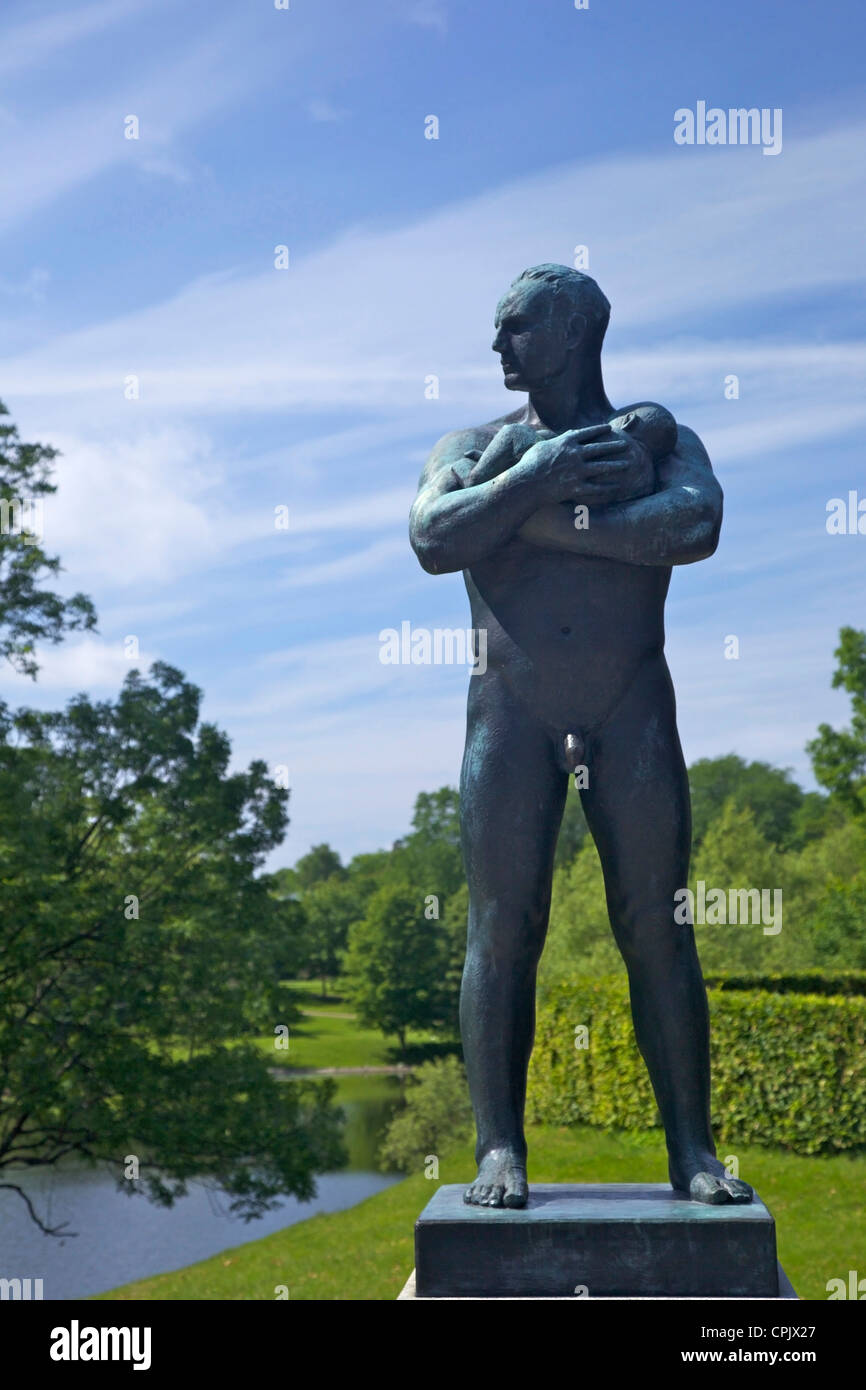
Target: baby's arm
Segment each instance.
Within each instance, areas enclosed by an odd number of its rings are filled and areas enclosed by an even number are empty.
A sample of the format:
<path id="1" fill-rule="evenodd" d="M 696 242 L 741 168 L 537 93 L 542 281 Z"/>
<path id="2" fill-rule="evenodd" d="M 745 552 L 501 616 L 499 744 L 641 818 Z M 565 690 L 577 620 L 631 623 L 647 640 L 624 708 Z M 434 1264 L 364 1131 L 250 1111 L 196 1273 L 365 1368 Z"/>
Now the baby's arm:
<path id="1" fill-rule="evenodd" d="M 537 442 L 536 432 L 526 425 L 510 424 L 502 427 L 482 453 L 472 450 L 466 456 L 475 460 L 466 482 L 466 486 L 473 486 L 486 482 L 499 475 L 515 464 L 530 447 Z"/>

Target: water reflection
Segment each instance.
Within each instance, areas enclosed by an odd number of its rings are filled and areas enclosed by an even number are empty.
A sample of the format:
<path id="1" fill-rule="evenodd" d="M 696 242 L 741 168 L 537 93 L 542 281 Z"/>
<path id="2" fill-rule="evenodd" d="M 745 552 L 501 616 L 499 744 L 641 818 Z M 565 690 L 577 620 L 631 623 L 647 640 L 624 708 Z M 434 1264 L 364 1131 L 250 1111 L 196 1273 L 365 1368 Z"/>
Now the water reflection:
<path id="1" fill-rule="evenodd" d="M 66 1222 L 76 1238 L 46 1238 L 31 1220 L 19 1195 L 0 1190 L 0 1277 L 42 1279 L 44 1299 L 82 1298 L 157 1273 L 173 1270 L 299 1222 L 317 1213 L 345 1210 L 400 1179 L 398 1175 L 378 1172 L 377 1150 L 382 1132 L 399 1101 L 402 1081 L 393 1077 L 351 1077 L 340 1083 L 337 1100 L 346 1112 L 345 1138 L 350 1160 L 342 1171 L 317 1178 L 318 1196 L 307 1204 L 290 1198 L 259 1220 L 247 1223 L 229 1213 L 229 1198 L 199 1184 L 191 1184 L 189 1194 L 171 1209 L 155 1207 L 145 1199 L 118 1191 L 112 1176 L 101 1171 L 76 1167 L 4 1173 L 4 1181 L 17 1182 L 26 1190 L 42 1219 L 51 1225 Z"/>

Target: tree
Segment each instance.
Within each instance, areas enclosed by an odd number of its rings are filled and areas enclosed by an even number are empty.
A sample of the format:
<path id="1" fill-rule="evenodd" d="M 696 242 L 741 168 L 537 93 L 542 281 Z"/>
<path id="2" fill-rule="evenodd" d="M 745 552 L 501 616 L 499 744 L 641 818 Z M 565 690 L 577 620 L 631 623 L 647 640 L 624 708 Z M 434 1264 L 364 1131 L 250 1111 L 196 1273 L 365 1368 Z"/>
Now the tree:
<path id="1" fill-rule="evenodd" d="M 175 668 L 156 662 L 148 680 L 131 671 L 116 701 L 93 702 L 81 694 L 60 714 L 24 710 L 0 717 L 0 1171 L 54 1164 L 68 1156 L 111 1164 L 122 1189 L 169 1206 L 192 1178 L 210 1180 L 232 1196 L 231 1208 L 250 1220 L 290 1192 L 304 1201 L 315 1192 L 314 1175 L 340 1163 L 339 1119 L 330 1083 L 277 1083 L 252 1036 L 277 1032 L 293 1020 L 279 986 L 281 906 L 256 871 L 285 834 L 287 793 L 274 786 L 263 761 L 229 774 L 230 746 L 225 734 L 198 719 L 201 695 Z M 23 1198 L 39 1220 L 21 1184 L 7 1181 Z"/>
<path id="2" fill-rule="evenodd" d="M 569 778 L 569 790 L 567 795 L 555 853 L 555 865 L 557 869 L 565 867 L 572 862 L 589 836 L 589 831 L 578 791 Z"/>
<path id="3" fill-rule="evenodd" d="M 436 1023 L 440 1010 L 440 979 L 445 956 L 442 930 L 438 921 L 425 919 L 423 896 L 406 884 L 385 884 L 369 900 L 365 916 L 350 927 L 348 949 L 344 963 L 345 990 L 356 1009 L 359 1021 L 366 1026 L 378 1027 L 384 1034 L 396 1036 L 401 1054 L 405 1054 L 407 1028 L 429 1028 Z"/>
<path id="4" fill-rule="evenodd" d="M 866 811 L 866 632 L 846 626 L 840 629 L 840 640 L 834 654 L 838 663 L 832 679 L 833 688 L 844 688 L 851 695 L 852 715 L 850 727 L 839 732 L 824 722 L 819 726 L 818 735 L 806 746 L 811 758 L 816 780 L 830 791 L 848 812 L 860 816 Z"/>
<path id="5" fill-rule="evenodd" d="M 573 973 L 595 976 L 621 972 L 624 967 L 610 927 L 601 863 L 594 842 L 589 836 L 571 863 L 556 870 L 554 876 L 549 930 L 540 965 L 539 980 L 541 993 L 564 977 Z"/>
<path id="6" fill-rule="evenodd" d="M 748 761 L 733 753 L 720 757 L 699 759 L 688 770 L 692 809 L 693 843 L 696 850 L 725 801 L 731 800 L 737 810 L 748 808 L 752 811 L 757 828 L 766 839 L 777 846 L 786 846 L 792 841 L 797 814 L 806 796 L 787 769 L 780 769 L 761 761 Z"/>
<path id="7" fill-rule="evenodd" d="M 59 558 L 48 556 L 39 543 L 43 500 L 57 491 L 51 480 L 51 463 L 59 451 L 46 445 L 21 443 L 16 426 L 4 421 L 9 412 L 0 401 L 0 654 L 18 671 L 35 679 L 39 667 L 33 651 L 37 642 L 58 643 L 69 630 L 92 630 L 97 624 L 92 602 L 80 592 L 67 600 L 42 586 L 46 578 L 60 572 Z"/>
<path id="8" fill-rule="evenodd" d="M 696 893 L 698 880 L 703 880 L 707 890 L 719 890 L 725 894 L 725 912 L 718 915 L 728 918 L 727 907 L 730 890 L 781 891 L 784 910 L 784 857 L 762 832 L 751 807 L 739 807 L 731 797 L 723 805 L 708 830 L 696 854 L 691 874 L 691 888 Z M 730 970 L 763 972 L 796 967 L 792 958 L 790 923 L 786 928 L 783 915 L 781 932 L 766 934 L 762 921 L 734 922 L 726 920 L 714 925 L 708 913 L 708 922 L 695 922 L 695 933 L 702 970 L 705 975 Z M 778 900 L 772 896 L 767 900 L 772 909 Z"/>
<path id="9" fill-rule="evenodd" d="M 283 980 L 296 977 L 306 964 L 306 920 L 303 908 L 286 877 L 292 874 L 293 870 L 283 869 L 268 875 L 262 875 L 262 880 L 277 905 L 277 932 L 279 947 L 275 957 L 278 977 Z"/>
<path id="10" fill-rule="evenodd" d="M 358 891 L 362 893 L 365 901 L 392 876 L 391 871 L 393 855 L 391 851 L 380 850 L 375 852 L 355 855 L 347 867 L 347 875 Z"/>
<path id="11" fill-rule="evenodd" d="M 380 1157 L 385 1166 L 405 1172 L 422 1167 L 430 1156 L 439 1157 L 444 1149 L 471 1136 L 473 1115 L 464 1067 L 456 1057 L 450 1056 L 421 1064 L 408 1079 L 405 1105 L 391 1120 L 380 1149 Z"/>
<path id="12" fill-rule="evenodd" d="M 310 851 L 296 862 L 294 871 L 299 888 L 302 893 L 316 885 L 335 877 L 339 878 L 346 877 L 339 853 L 335 851 L 325 842 L 312 847 Z"/>
<path id="13" fill-rule="evenodd" d="M 432 793 L 420 792 L 416 799 L 412 821 L 413 833 L 428 842 L 441 842 L 460 852 L 459 794 L 455 788 L 445 786 Z"/>
<path id="14" fill-rule="evenodd" d="M 866 918 L 866 872 L 861 872 L 851 880 L 833 879 L 825 886 L 824 892 L 816 907 L 812 924 L 817 962 L 825 968 L 866 970 L 866 934 L 863 929 Z"/>
<path id="15" fill-rule="evenodd" d="M 340 878 L 333 877 L 315 884 L 303 897 L 303 910 L 305 921 L 303 941 L 304 949 L 304 963 L 309 972 L 321 980 L 323 999 L 326 995 L 327 980 L 332 979 L 339 973 L 342 957 L 347 945 L 349 930 L 352 924 L 364 915 L 363 899 L 351 883 Z"/>
<path id="16" fill-rule="evenodd" d="M 412 821 L 412 832 L 393 846 L 389 877 L 393 880 L 400 879 L 412 885 L 422 896 L 435 895 L 442 909 L 447 898 L 461 886 L 465 879 L 460 841 L 459 796 L 455 788 L 445 786 L 432 793 L 420 792 L 416 799 Z"/>

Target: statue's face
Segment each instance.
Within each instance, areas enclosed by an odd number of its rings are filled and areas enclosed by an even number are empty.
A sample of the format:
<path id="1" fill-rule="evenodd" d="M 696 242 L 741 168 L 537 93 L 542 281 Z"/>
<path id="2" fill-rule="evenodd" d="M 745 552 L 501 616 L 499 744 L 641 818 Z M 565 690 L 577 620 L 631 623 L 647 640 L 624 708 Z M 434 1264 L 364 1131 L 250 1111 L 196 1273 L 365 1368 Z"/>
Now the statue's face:
<path id="1" fill-rule="evenodd" d="M 582 322 L 550 288 L 541 283 L 526 282 L 508 291 L 497 307 L 495 322 L 496 333 L 491 348 L 500 354 L 506 389 L 528 391 L 541 386 L 561 373 L 567 364 L 569 355 L 579 341 Z"/>

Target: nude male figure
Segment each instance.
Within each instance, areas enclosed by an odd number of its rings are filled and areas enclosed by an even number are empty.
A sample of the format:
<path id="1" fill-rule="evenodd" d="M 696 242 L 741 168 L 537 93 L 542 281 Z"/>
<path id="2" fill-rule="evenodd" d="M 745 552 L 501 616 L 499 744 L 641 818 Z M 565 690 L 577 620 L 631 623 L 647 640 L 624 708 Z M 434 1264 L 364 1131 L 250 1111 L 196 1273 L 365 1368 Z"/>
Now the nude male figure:
<path id="1" fill-rule="evenodd" d="M 487 1207 L 526 1205 L 528 1194 L 523 1120 L 527 1071 L 534 1034 L 536 971 L 548 924 L 554 852 L 571 769 L 587 768 L 582 804 L 602 862 L 611 927 L 627 968 L 637 1042 L 647 1065 L 666 1133 L 671 1184 L 697 1202 L 751 1201 L 749 1184 L 730 1177 L 715 1155 L 709 1112 L 709 1028 L 707 1002 L 691 925 L 674 922 L 675 891 L 686 885 L 691 834 L 688 783 L 676 726 L 674 692 L 664 656 L 664 604 L 673 565 L 696 562 L 715 552 L 721 523 L 722 493 L 698 436 L 679 424 L 673 451 L 655 464 L 645 442 L 609 424 L 619 417 L 604 392 L 600 356 L 610 306 L 594 280 L 568 267 L 543 264 L 521 274 L 497 306 L 493 349 L 501 355 L 506 389 L 529 393 L 527 405 L 484 426 L 450 433 L 437 443 L 422 474 L 410 521 L 411 541 L 422 566 L 432 574 L 463 570 L 475 628 L 487 631 L 487 669 L 470 680 L 461 791 L 462 844 L 470 894 L 467 952 L 460 1007 L 464 1053 L 477 1128 L 478 1175 L 464 1200 Z M 575 505 L 588 506 L 589 526 L 575 526 Z"/>

